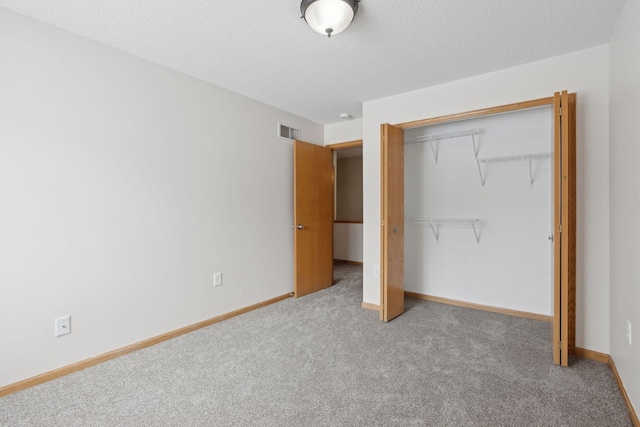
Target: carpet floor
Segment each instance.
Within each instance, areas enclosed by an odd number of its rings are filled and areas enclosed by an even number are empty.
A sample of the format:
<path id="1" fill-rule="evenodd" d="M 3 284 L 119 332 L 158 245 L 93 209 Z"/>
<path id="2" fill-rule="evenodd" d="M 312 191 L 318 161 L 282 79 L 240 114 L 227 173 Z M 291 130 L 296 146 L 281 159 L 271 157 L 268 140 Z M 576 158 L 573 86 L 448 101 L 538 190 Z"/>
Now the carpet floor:
<path id="1" fill-rule="evenodd" d="M 0 399 L 0 426 L 401 426 L 632 426 L 626 408 L 608 365 L 575 357 L 568 369 L 552 365 L 550 323 L 411 299 L 406 300 L 406 313 L 386 325 L 378 319 L 378 312 L 362 309 L 362 267 L 346 265 L 337 265 L 335 286 L 300 299 L 289 299 Z"/>

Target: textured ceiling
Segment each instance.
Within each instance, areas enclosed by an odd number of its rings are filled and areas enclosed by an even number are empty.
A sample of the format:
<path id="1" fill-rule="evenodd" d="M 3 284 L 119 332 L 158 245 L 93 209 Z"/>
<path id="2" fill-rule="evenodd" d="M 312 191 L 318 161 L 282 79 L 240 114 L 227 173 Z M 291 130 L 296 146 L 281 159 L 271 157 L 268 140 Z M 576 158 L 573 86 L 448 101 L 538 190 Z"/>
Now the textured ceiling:
<path id="1" fill-rule="evenodd" d="M 345 112 L 361 118 L 362 102 L 484 73 L 583 49 L 608 42 L 625 0 L 362 0 L 355 20 L 345 32 L 329 39 L 313 32 L 300 17 L 299 0 L 101 0 L 0 0 L 2 6 L 247 96 L 323 124 L 339 122 L 339 114 Z"/>

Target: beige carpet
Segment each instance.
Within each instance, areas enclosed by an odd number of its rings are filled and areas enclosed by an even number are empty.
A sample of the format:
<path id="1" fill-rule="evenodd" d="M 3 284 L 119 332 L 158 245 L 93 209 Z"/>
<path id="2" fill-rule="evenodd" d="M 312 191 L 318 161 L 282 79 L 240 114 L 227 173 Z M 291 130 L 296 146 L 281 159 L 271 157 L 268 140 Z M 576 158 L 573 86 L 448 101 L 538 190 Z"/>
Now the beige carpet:
<path id="1" fill-rule="evenodd" d="M 551 360 L 549 323 L 421 301 L 407 299 L 407 312 L 387 325 L 378 320 L 378 313 L 360 308 L 362 290 L 361 267 L 345 265 L 337 267 L 338 283 L 331 288 L 303 298 L 287 300 L 1 399 L 0 404 L 0 426 L 412 426 L 632 426 L 609 366 L 588 360 L 573 358 L 571 368 L 554 367 Z"/>

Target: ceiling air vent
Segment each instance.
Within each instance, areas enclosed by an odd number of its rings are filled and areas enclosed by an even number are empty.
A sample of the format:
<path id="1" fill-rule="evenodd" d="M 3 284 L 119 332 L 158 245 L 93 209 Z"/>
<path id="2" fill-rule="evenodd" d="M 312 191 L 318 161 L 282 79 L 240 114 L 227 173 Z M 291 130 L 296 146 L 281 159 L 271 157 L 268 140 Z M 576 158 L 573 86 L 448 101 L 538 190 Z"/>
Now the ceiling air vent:
<path id="1" fill-rule="evenodd" d="M 298 140 L 300 137 L 300 130 L 295 128 L 294 128 L 278 123 L 278 136 L 285 139 L 292 140 Z"/>

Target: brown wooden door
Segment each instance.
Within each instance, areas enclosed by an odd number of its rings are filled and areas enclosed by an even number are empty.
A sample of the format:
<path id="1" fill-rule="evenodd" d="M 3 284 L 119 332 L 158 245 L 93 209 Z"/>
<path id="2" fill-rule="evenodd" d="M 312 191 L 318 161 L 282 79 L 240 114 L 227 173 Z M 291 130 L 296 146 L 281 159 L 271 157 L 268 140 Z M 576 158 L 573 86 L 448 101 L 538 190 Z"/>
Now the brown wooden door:
<path id="1" fill-rule="evenodd" d="M 332 286 L 333 264 L 333 167 L 332 149 L 299 141 L 294 141 L 294 287 L 295 297 L 299 297 Z"/>
<path id="2" fill-rule="evenodd" d="M 556 365 L 568 366 L 569 355 L 575 352 L 575 284 L 576 262 L 576 102 L 576 95 L 563 92 L 554 94 L 554 232 L 554 305 L 553 328 L 553 360 Z"/>
<path id="3" fill-rule="evenodd" d="M 383 123 L 381 127 L 381 270 L 381 297 L 380 316 L 383 321 L 390 321 L 404 312 L 404 132 L 402 128 Z"/>

